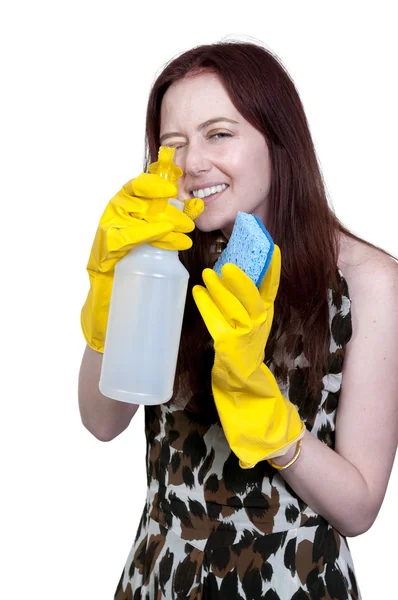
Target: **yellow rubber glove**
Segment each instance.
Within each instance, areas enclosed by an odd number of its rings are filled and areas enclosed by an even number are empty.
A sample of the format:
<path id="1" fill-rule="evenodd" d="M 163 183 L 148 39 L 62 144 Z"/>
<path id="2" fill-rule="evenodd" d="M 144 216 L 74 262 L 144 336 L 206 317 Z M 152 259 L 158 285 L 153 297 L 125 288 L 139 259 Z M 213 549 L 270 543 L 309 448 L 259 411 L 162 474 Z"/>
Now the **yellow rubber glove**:
<path id="1" fill-rule="evenodd" d="M 273 375 L 263 362 L 265 348 L 272 325 L 275 299 L 279 285 L 281 262 L 279 246 L 275 246 L 273 257 L 268 271 L 259 289 L 243 271 L 233 264 L 223 265 L 221 278 L 211 269 L 203 270 L 203 279 L 207 289 L 197 285 L 193 289 L 194 299 L 209 331 L 214 340 L 215 358 L 212 374 L 212 388 L 215 402 L 223 429 L 230 447 L 239 459 L 241 468 L 251 468 L 261 461 L 283 455 L 304 436 L 305 428 L 294 405 L 282 395 Z"/>
<path id="2" fill-rule="evenodd" d="M 139 177 L 128 182 L 109 202 L 101 218 L 92 247 L 87 267 L 90 280 L 90 289 L 81 313 L 81 326 L 87 343 L 96 351 L 103 352 L 112 289 L 115 264 L 133 248 L 146 243 L 165 249 L 176 250 L 183 250 L 191 247 L 192 241 L 186 234 L 195 228 L 193 220 L 203 212 L 204 206 L 203 200 L 196 198 L 184 202 L 184 213 L 168 203 L 168 198 L 177 197 L 177 186 L 158 175 L 142 173 Z"/>

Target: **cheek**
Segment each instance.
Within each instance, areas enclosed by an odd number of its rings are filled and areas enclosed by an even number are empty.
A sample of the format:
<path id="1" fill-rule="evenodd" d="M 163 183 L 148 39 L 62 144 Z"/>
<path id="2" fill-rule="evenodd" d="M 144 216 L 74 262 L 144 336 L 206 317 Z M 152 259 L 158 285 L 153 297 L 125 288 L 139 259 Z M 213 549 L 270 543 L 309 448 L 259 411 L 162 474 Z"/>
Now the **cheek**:
<path id="1" fill-rule="evenodd" d="M 176 151 L 173 162 L 184 171 L 184 163 L 181 151 L 176 150 Z M 184 177 L 183 175 L 180 179 L 180 181 L 182 181 Z"/>
<path id="2" fill-rule="evenodd" d="M 268 194 L 271 182 L 271 171 L 269 163 L 265 161 L 259 161 L 259 162 L 256 168 L 257 177 L 255 179 L 258 187 L 264 192 Z"/>
<path id="3" fill-rule="evenodd" d="M 268 149 L 262 145 L 257 150 L 257 152 L 252 153 L 251 161 L 249 157 L 250 169 L 253 180 L 257 188 L 266 193 L 269 191 L 271 180 L 271 167 Z"/>
<path id="4" fill-rule="evenodd" d="M 244 143 L 235 145 L 227 149 L 220 149 L 218 157 L 214 156 L 218 168 L 230 177 L 235 186 L 248 185 L 253 189 L 253 184 L 258 188 L 259 184 L 263 188 L 269 188 L 268 184 L 271 172 L 268 148 L 263 138 L 254 140 L 248 140 Z"/>
<path id="5" fill-rule="evenodd" d="M 219 172 L 226 176 L 229 184 L 236 186 L 245 174 L 246 168 L 244 164 L 243 156 L 244 156 L 241 150 L 233 148 L 227 148 L 217 148 L 217 150 L 213 150 L 211 161 L 214 166 Z"/>

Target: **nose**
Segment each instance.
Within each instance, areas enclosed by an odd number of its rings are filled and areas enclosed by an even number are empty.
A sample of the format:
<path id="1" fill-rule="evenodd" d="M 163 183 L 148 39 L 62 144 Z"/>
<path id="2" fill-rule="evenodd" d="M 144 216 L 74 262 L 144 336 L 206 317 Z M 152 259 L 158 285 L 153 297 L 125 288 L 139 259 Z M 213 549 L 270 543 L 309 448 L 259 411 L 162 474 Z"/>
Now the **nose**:
<path id="1" fill-rule="evenodd" d="M 184 164 L 182 168 L 185 174 L 189 176 L 194 177 L 199 175 L 210 170 L 211 166 L 211 162 L 206 155 L 204 147 L 199 143 L 189 143 L 185 149 L 183 160 Z"/>

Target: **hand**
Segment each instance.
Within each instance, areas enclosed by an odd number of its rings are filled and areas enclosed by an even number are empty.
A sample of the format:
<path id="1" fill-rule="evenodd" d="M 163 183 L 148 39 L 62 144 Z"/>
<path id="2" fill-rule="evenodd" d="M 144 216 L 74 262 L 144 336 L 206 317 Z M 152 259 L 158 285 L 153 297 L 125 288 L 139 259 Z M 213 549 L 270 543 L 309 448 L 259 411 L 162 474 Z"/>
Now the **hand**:
<path id="1" fill-rule="evenodd" d="M 201 286 L 194 286 L 193 291 L 194 298 L 213 340 L 217 359 L 223 363 L 226 370 L 232 371 L 236 377 L 246 380 L 263 362 L 265 348 L 271 329 L 274 311 L 274 303 L 280 280 L 281 261 L 280 248 L 275 245 L 271 263 L 258 291 L 254 283 L 240 268 L 233 264 L 223 265 L 221 278 L 211 269 L 204 269 L 202 276 L 207 289 Z"/>
<path id="2" fill-rule="evenodd" d="M 115 264 L 133 248 L 146 243 L 165 249 L 176 250 L 185 250 L 192 246 L 192 240 L 185 234 L 193 230 L 195 226 L 193 220 L 203 212 L 204 202 L 197 198 L 184 201 L 184 213 L 168 203 L 168 198 L 176 197 L 178 187 L 155 174 L 143 174 L 128 182 L 109 202 L 101 218 L 92 247 L 87 267 L 90 279 L 90 289 L 81 313 L 81 326 L 87 342 L 95 351 L 103 352 L 113 280 Z"/>
<path id="3" fill-rule="evenodd" d="M 215 272 L 204 271 L 203 277 L 208 289 L 196 285 L 193 290 L 194 299 L 210 333 L 214 339 L 215 359 L 212 371 L 212 388 L 215 402 L 226 438 L 231 448 L 238 458 L 241 468 L 251 468 L 260 461 L 284 455 L 305 434 L 305 426 L 293 404 L 282 395 L 273 374 L 263 363 L 265 346 L 271 329 L 275 300 L 279 284 L 281 263 L 279 247 L 275 246 L 274 255 L 267 273 L 258 291 L 248 276 L 235 265 L 227 264 L 222 269 L 222 280 Z"/>

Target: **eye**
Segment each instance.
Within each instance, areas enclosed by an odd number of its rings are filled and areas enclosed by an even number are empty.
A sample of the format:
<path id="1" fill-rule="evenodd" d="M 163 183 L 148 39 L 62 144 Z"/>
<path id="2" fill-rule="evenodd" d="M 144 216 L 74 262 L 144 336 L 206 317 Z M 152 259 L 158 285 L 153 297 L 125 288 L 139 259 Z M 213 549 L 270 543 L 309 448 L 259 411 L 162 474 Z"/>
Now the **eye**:
<path id="1" fill-rule="evenodd" d="M 227 132 L 217 132 L 209 135 L 208 137 L 212 139 L 219 139 L 231 137 L 233 135 Z"/>
<path id="2" fill-rule="evenodd" d="M 164 144 L 168 147 L 174 148 L 176 151 L 182 148 L 186 145 L 186 142 L 180 141 L 170 142 L 168 141 Z"/>

